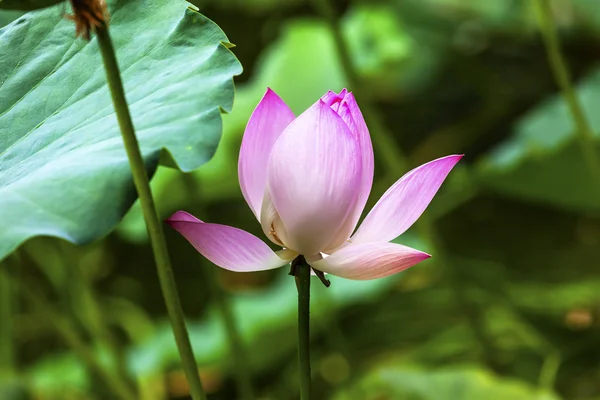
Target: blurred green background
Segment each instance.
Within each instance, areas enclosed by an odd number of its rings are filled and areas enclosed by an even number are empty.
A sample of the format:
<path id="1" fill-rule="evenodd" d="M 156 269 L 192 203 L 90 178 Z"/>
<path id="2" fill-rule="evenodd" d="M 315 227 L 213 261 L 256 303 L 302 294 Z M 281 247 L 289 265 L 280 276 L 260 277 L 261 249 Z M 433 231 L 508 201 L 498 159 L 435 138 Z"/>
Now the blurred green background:
<path id="1" fill-rule="evenodd" d="M 394 181 L 415 165 L 449 154 L 465 153 L 421 221 L 397 241 L 434 254 L 432 258 L 401 274 L 376 281 L 356 282 L 333 278 L 329 290 L 314 280 L 312 306 L 312 356 L 315 399 L 350 400 L 600 399 L 600 184 L 582 157 L 576 125 L 557 88 L 538 26 L 533 0 L 384 0 L 380 1 L 224 0 L 194 3 L 226 32 L 245 71 L 237 78 L 234 111 L 223 116 L 224 133 L 215 158 L 190 175 L 161 166 L 151 181 L 162 218 L 182 208 L 208 221 L 236 226 L 262 236 L 261 229 L 242 197 L 237 180 L 237 156 L 246 121 L 268 85 L 299 114 L 329 89 L 354 91 L 373 135 L 377 173 L 367 210 Z M 20 284 L 45 296 L 47 306 L 78 330 L 101 364 L 121 370 L 138 389 L 141 400 L 186 398 L 187 388 L 169 326 L 141 213 L 136 203 L 115 232 L 98 243 L 78 247 L 52 238 L 34 238 L 19 249 L 19 284 L 0 283 L 1 336 L 12 338 L 12 347 L 3 346 L 2 365 L 17 365 L 0 373 L 0 399 L 111 399 L 112 395 L 96 372 L 86 367 L 46 319 L 20 295 Z M 167 229 L 167 238 L 201 376 L 211 400 L 243 398 L 238 383 L 249 377 L 257 399 L 296 400 L 296 288 L 286 269 L 244 274 L 222 271 L 201 258 L 177 233 Z M 597 0 L 553 0 L 554 20 L 577 93 L 596 136 L 600 128 L 600 5 Z M 233 355 L 230 343 L 231 330 L 238 330 L 242 357 Z M 4 25 L 21 14 L 2 11 L 0 20 Z"/>

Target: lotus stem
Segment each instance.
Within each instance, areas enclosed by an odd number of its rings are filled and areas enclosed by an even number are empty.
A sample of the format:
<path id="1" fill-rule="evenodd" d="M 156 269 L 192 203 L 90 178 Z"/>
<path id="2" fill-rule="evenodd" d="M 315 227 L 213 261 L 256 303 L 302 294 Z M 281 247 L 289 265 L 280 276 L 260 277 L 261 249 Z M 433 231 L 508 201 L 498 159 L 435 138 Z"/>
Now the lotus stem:
<path id="1" fill-rule="evenodd" d="M 600 160 L 597 155 L 592 129 L 573 87 L 572 81 L 568 67 L 560 49 L 560 44 L 549 1 L 545 0 L 536 0 L 539 24 L 544 44 L 546 48 L 549 64 L 557 84 L 567 105 L 575 125 L 579 144 L 581 148 L 582 155 L 595 182 L 596 189 L 600 189 Z"/>
<path id="2" fill-rule="evenodd" d="M 182 308 L 180 301 L 161 223 L 159 220 L 149 184 L 149 180 L 126 100 L 116 57 L 107 25 L 96 28 L 96 33 L 106 72 L 108 83 L 131 169 L 135 186 L 139 196 L 143 213 L 155 258 L 159 279 L 177 346 L 193 400 L 206 400 L 206 395 L 202 386 L 188 333 Z"/>
<path id="3" fill-rule="evenodd" d="M 310 316 L 310 290 L 311 268 L 306 262 L 303 256 L 298 256 L 292 263 L 292 273 L 295 277 L 298 293 L 298 359 L 300 387 L 300 396 L 301 400 L 311 400 L 311 377 L 310 354 L 310 328 L 309 324 Z"/>

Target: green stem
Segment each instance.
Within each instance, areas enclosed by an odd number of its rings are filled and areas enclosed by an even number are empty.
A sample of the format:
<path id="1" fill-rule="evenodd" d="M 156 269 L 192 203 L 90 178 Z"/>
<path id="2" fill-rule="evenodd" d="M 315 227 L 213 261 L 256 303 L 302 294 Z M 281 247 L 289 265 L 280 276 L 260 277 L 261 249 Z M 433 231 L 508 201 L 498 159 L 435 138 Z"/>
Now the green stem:
<path id="1" fill-rule="evenodd" d="M 143 213 L 155 258 L 160 283 L 175 339 L 182 362 L 183 369 L 189 385 L 191 395 L 193 400 L 206 400 L 206 396 L 199 376 L 188 333 L 168 253 L 161 222 L 159 220 L 149 184 L 149 180 L 127 104 L 115 53 L 107 27 L 101 27 L 96 30 L 98 41 L 106 72 L 108 83 L 131 169 L 135 186 L 139 196 Z"/>
<path id="2" fill-rule="evenodd" d="M 295 276 L 298 293 L 298 357 L 300 388 L 300 396 L 301 400 L 310 400 L 311 396 L 311 378 L 310 355 L 310 331 L 309 327 L 310 313 L 310 286 L 311 270 L 303 256 L 298 256 L 292 263 L 292 272 Z"/>
<path id="3" fill-rule="evenodd" d="M 596 154 L 593 131 L 574 90 L 568 67 L 560 49 L 560 45 L 549 1 L 545 0 L 536 0 L 536 4 L 538 13 L 540 28 L 545 46 L 547 51 L 548 59 L 555 79 L 561 91 L 575 124 L 579 143 L 583 157 L 596 183 L 596 187 L 600 189 L 600 160 Z"/>
<path id="4" fill-rule="evenodd" d="M 108 390 L 112 391 L 117 398 L 123 400 L 135 400 L 136 397 L 123 382 L 115 375 L 111 373 L 99 363 L 96 357 L 93 353 L 86 345 L 71 322 L 62 315 L 54 310 L 40 294 L 41 290 L 32 288 L 30 284 L 20 285 L 20 292 L 31 304 L 37 315 L 46 320 L 49 325 L 54 327 L 56 331 L 81 360 L 86 365 L 98 375 L 106 383 Z M 11 285 L 16 285 L 17 279 L 9 275 L 10 271 L 0 270 L 0 277 L 4 280 L 8 280 Z"/>
<path id="5" fill-rule="evenodd" d="M 370 132 L 374 147 L 380 156 L 383 163 L 396 179 L 403 175 L 410 166 L 410 162 L 402 150 L 393 139 L 393 133 L 387 129 L 380 115 L 370 104 L 369 98 L 363 92 L 347 45 L 343 35 L 339 17 L 333 8 L 331 0 L 313 0 L 315 9 L 329 24 L 334 37 L 336 49 L 350 88 L 355 92 L 356 98 L 361 101 L 361 109 L 370 127 Z M 432 250 L 436 257 L 436 261 L 445 271 L 449 277 L 449 281 L 453 291 L 456 303 L 464 314 L 474 335 L 482 347 L 488 361 L 492 360 L 494 351 L 488 339 L 482 319 L 477 311 L 464 295 L 464 288 L 460 281 L 456 268 L 448 261 L 440 239 L 433 222 L 425 213 L 416 223 L 416 227 L 421 236 Z"/>
<path id="6" fill-rule="evenodd" d="M 73 313 L 82 323 L 89 336 L 97 346 L 107 351 L 110 355 L 114 364 L 116 372 L 126 383 L 134 390 L 135 386 L 130 380 L 130 376 L 126 365 L 125 354 L 119 348 L 109 326 L 108 325 L 101 310 L 101 306 L 92 284 L 88 278 L 84 276 L 79 265 L 73 260 L 68 260 L 63 256 L 71 277 L 74 281 L 66 290 L 71 292 L 70 302 L 73 309 Z"/>
<path id="7" fill-rule="evenodd" d="M 14 372 L 14 349 L 15 347 L 13 333 L 13 300 L 16 287 L 11 284 L 3 273 L 0 277 L 0 362 L 0 374 Z M 0 268 L 7 268 L 9 265 L 2 265 Z"/>

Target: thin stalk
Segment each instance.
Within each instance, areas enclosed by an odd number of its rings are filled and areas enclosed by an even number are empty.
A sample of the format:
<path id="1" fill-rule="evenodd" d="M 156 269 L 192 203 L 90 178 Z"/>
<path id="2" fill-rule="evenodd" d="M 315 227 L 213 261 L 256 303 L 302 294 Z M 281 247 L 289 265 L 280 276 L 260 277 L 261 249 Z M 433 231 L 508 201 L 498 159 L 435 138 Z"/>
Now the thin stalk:
<path id="1" fill-rule="evenodd" d="M 161 287 L 176 342 L 182 362 L 183 369 L 189 385 L 191 395 L 193 400 L 206 400 L 206 395 L 202 386 L 189 337 L 168 253 L 161 222 L 159 220 L 149 184 L 149 180 L 134 129 L 126 99 L 112 42 L 107 27 L 96 28 L 96 33 L 106 72 L 108 83 L 131 169 L 135 186 L 139 196 L 142 209 L 153 251 Z"/>
<path id="2" fill-rule="evenodd" d="M 13 373 L 15 368 L 14 361 L 15 361 L 14 352 L 15 346 L 13 332 L 13 299 L 16 292 L 16 286 L 12 285 L 6 278 L 3 273 L 0 277 L 0 364 L 0 373 Z M 7 268 L 9 265 L 0 265 L 0 268 Z"/>
<path id="3" fill-rule="evenodd" d="M 34 264 L 45 277 L 56 293 L 62 294 L 67 301 L 66 311 L 73 322 L 78 321 L 77 326 L 83 328 L 93 341 L 95 345 L 107 351 L 116 368 L 112 368 L 116 374 L 122 378 L 133 391 L 134 387 L 127 372 L 124 352 L 120 351 L 101 310 L 101 306 L 90 280 L 85 277 L 75 257 L 71 256 L 71 252 L 66 243 L 59 240 L 51 240 L 48 246 L 44 248 L 44 254 L 54 252 L 48 257 L 35 257 L 35 250 L 31 248 L 25 250 L 32 260 Z M 57 274 L 59 270 L 65 272 Z"/>
<path id="4" fill-rule="evenodd" d="M 309 327 L 310 313 L 310 288 L 311 270 L 303 256 L 298 256 L 292 263 L 292 272 L 295 277 L 298 293 L 298 360 L 300 383 L 300 396 L 301 400 L 310 400 L 311 396 L 311 377 L 310 354 L 310 331 Z"/>
<path id="5" fill-rule="evenodd" d="M 550 4 L 548 0 L 535 0 L 538 13 L 539 23 L 550 66 L 557 84 L 568 107 L 575 125 L 578 136 L 578 141 L 581 148 L 582 155 L 596 183 L 596 188 L 600 190 L 600 160 L 596 152 L 593 131 L 574 90 L 569 70 L 564 57 L 561 52 L 559 40 Z"/>
<path id="6" fill-rule="evenodd" d="M 538 384 L 540 388 L 548 390 L 552 390 L 553 389 L 557 374 L 560 367 L 561 359 L 560 354 L 557 350 L 552 350 L 545 358 L 543 362 L 539 377 Z"/>
<path id="7" fill-rule="evenodd" d="M 230 350 L 234 359 L 235 377 L 240 398 L 244 400 L 253 400 L 256 398 L 253 387 L 251 374 L 248 362 L 248 355 L 239 331 L 238 325 L 236 321 L 228 294 L 219 281 L 217 269 L 212 266 L 207 266 L 204 269 L 208 280 L 208 285 L 212 288 L 214 297 L 222 319 L 226 332 Z M 188 193 L 190 194 L 192 203 L 195 205 L 193 212 L 203 220 L 205 210 L 204 210 L 202 198 L 202 189 L 193 175 L 188 173 L 181 174 L 182 181 Z M 201 264 L 204 268 L 206 264 L 203 260 Z"/>
<path id="8" fill-rule="evenodd" d="M 75 353 L 87 367 L 92 370 L 105 382 L 108 390 L 112 391 L 116 398 L 123 400 L 135 400 L 136 396 L 131 392 L 125 383 L 121 381 L 120 377 L 111 373 L 99 363 L 96 357 L 93 353 L 87 346 L 70 321 L 61 314 L 55 311 L 40 294 L 40 290 L 32 289 L 30 285 L 20 285 L 20 292 L 32 306 L 36 314 L 54 328 L 64 341 Z M 17 279 L 9 275 L 9 271 L 1 269 L 0 276 L 3 280 L 8 280 L 11 285 L 16 285 Z"/>
<path id="9" fill-rule="evenodd" d="M 71 273 L 71 277 L 74 281 L 67 290 L 71 292 L 71 297 L 70 302 L 73 309 L 73 314 L 78 317 L 90 337 L 97 346 L 107 351 L 111 358 L 114 364 L 116 372 L 123 380 L 127 381 L 129 387 L 133 388 L 136 386 L 129 380 L 130 376 L 126 364 L 125 356 L 124 352 L 120 351 L 113 334 L 104 317 L 98 297 L 91 282 L 84 275 L 81 271 L 80 266 L 75 263 L 71 260 L 65 260 L 67 267 Z"/>
<path id="10" fill-rule="evenodd" d="M 336 13 L 330 0 L 313 0 L 314 9 L 329 23 L 341 64 L 351 89 L 361 103 L 361 109 L 370 127 L 370 132 L 374 147 L 381 157 L 383 163 L 396 179 L 403 175 L 409 168 L 410 162 L 400 147 L 393 139 L 392 133 L 388 130 L 379 114 L 370 104 L 368 96 L 363 92 L 347 45 L 343 36 L 339 17 Z M 455 267 L 448 261 L 437 231 L 433 222 L 427 215 L 422 215 L 416 224 L 416 228 L 436 257 L 436 262 L 445 270 L 454 294 L 456 304 L 464 314 L 475 337 L 483 348 L 486 359 L 489 363 L 493 358 L 494 350 L 487 336 L 483 322 L 477 311 L 464 295 L 464 289 Z"/>

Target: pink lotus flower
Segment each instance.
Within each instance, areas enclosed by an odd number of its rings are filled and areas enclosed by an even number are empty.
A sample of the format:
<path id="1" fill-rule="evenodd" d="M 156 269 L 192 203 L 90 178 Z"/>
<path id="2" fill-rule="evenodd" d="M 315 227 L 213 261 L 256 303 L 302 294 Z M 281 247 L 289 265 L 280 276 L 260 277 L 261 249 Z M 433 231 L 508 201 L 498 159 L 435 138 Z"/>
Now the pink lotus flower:
<path id="1" fill-rule="evenodd" d="M 388 242 L 407 230 L 424 211 L 450 171 L 462 156 L 454 155 L 437 159 L 412 170 L 390 187 L 366 217 L 356 232 L 352 235 L 371 190 L 374 166 L 372 146 L 367 126 L 352 93 L 343 90 L 338 94 L 330 91 L 296 119 L 289 107 L 269 88 L 249 119 L 243 138 L 238 165 L 239 181 L 244 198 L 260 223 L 266 236 L 283 250 L 275 252 L 262 240 L 247 232 L 234 227 L 203 222 L 183 211 L 177 212 L 166 221 L 180 233 L 202 254 L 217 266 L 234 271 L 256 271 L 272 269 L 285 265 L 301 254 L 314 269 L 349 279 L 371 279 L 387 276 L 408 268 L 429 257 L 426 253 L 402 245 Z"/>

